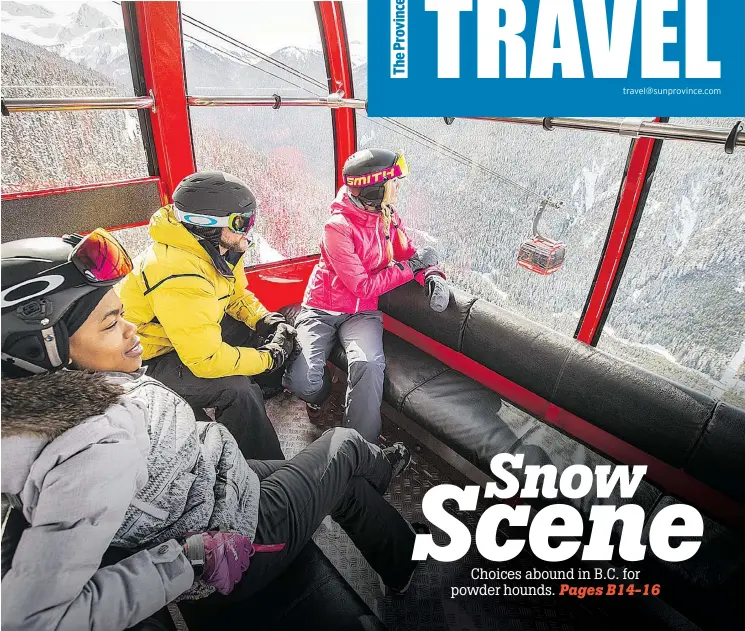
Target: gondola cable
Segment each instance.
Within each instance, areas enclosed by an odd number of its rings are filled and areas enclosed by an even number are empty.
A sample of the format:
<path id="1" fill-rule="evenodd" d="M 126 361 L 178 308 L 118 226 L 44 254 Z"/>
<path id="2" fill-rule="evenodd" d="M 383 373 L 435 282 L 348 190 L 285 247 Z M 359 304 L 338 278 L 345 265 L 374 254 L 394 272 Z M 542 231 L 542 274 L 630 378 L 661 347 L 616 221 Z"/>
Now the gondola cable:
<path id="1" fill-rule="evenodd" d="M 258 70 L 275 78 L 285 82 L 305 92 L 309 92 L 315 96 L 321 97 L 322 95 L 315 92 L 306 87 L 302 86 L 262 68 L 260 68 L 233 54 L 220 48 L 203 41 L 189 34 L 184 34 L 184 38 L 188 39 L 199 44 L 225 55 L 237 61 L 242 64 L 254 69 Z"/>
<path id="2" fill-rule="evenodd" d="M 279 60 L 276 59 L 214 28 L 186 14 L 182 14 L 182 18 L 190 25 L 200 29 L 217 38 L 227 43 L 235 46 L 258 57 L 263 60 L 297 77 L 305 80 L 326 91 L 327 87 L 323 82 L 308 75 Z M 253 64 L 248 64 L 254 67 Z"/>

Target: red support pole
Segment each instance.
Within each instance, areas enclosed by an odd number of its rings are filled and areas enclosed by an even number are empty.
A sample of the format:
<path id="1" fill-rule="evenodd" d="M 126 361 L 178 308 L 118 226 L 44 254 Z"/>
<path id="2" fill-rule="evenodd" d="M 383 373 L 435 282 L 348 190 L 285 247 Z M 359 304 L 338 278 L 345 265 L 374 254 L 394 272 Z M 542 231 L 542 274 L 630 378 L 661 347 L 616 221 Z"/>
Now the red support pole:
<path id="1" fill-rule="evenodd" d="M 353 97 L 352 74 L 342 2 L 324 0 L 316 3 L 329 80 L 329 93 L 333 93 L 341 89 L 347 98 Z M 343 165 L 347 158 L 355 152 L 357 147 L 356 122 L 354 111 L 349 108 L 332 109 L 332 121 L 334 134 L 336 175 L 336 189 L 343 185 L 342 172 Z"/>
<path id="2" fill-rule="evenodd" d="M 648 174 L 651 160 L 656 144 L 663 142 L 647 138 L 636 140 L 631 154 L 618 205 L 608 237 L 605 250 L 597 271 L 593 288 L 575 336 L 578 340 L 591 345 L 596 344 L 601 325 L 614 292 L 625 256 L 627 256 L 627 246 L 645 189 L 648 185 Z"/>
<path id="3" fill-rule="evenodd" d="M 155 97 L 155 108 L 151 113 L 155 148 L 165 195 L 170 199 L 174 189 L 183 178 L 196 170 L 193 150 L 187 101 L 179 3 L 168 1 L 137 1 L 136 6 L 137 23 L 146 87 Z"/>

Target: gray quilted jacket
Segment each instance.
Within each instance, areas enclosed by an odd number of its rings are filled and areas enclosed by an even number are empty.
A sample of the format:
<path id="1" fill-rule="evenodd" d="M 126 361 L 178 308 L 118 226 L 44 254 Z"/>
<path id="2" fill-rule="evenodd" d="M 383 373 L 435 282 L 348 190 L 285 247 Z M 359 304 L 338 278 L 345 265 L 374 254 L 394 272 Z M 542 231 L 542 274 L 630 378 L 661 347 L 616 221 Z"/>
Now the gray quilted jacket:
<path id="1" fill-rule="evenodd" d="M 242 456 L 234 439 L 221 424 L 197 422 L 189 405 L 165 386 L 141 373 L 88 374 L 64 370 L 55 374 L 2 382 L 2 493 L 19 509 L 29 523 L 2 578 L 2 629 L 35 630 L 126 629 L 176 599 L 206 596 L 212 589 L 195 580 L 179 542 L 187 532 L 226 529 L 254 537 L 258 516 L 259 481 Z M 112 545 L 139 551 L 118 564 L 99 569 L 104 551 Z"/>

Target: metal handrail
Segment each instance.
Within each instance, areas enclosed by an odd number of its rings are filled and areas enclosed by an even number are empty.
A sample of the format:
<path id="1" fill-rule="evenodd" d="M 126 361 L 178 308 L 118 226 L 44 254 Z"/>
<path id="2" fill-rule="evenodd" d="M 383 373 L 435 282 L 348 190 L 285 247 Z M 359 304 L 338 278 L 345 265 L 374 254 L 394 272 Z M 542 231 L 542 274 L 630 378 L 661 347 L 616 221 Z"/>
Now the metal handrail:
<path id="1" fill-rule="evenodd" d="M 23 112 L 97 110 L 127 110 L 154 109 L 155 101 L 153 97 L 90 97 L 36 98 L 2 98 L 3 114 L 9 114 Z"/>
<path id="2" fill-rule="evenodd" d="M 461 117 L 468 119 L 504 123 L 537 126 L 549 131 L 559 128 L 615 134 L 632 137 L 695 142 L 724 145 L 729 154 L 736 147 L 745 147 L 745 130 L 740 122 L 731 129 L 652 122 L 634 118 L 620 120 L 552 117 Z M 152 95 L 147 97 L 2 98 L 2 110 L 4 115 L 26 112 L 93 110 L 150 109 L 155 111 L 155 100 Z M 242 106 L 247 107 L 315 107 L 367 109 L 367 100 L 344 98 L 339 92 L 325 97 L 282 97 L 277 94 L 269 96 L 213 96 L 191 95 L 186 98 L 190 106 L 224 107 Z"/>
<path id="3" fill-rule="evenodd" d="M 361 109 L 366 109 L 367 105 L 365 100 L 345 98 L 338 94 L 332 94 L 326 97 L 283 97 L 276 94 L 269 96 L 211 96 L 191 95 L 187 96 L 187 101 L 190 106 L 198 106 L 221 107 L 236 106 L 259 107 L 271 107 L 275 109 L 282 107 L 328 107 L 334 109 L 342 108 Z"/>
<path id="4" fill-rule="evenodd" d="M 617 134 L 631 137 L 689 141 L 725 145 L 729 144 L 732 149 L 736 146 L 745 147 L 745 132 L 739 122 L 734 128 L 716 128 L 653 122 L 629 118 L 621 121 L 604 119 L 519 117 L 464 117 L 469 119 L 514 124 L 523 124 L 541 127 L 548 131 L 558 128 Z"/>

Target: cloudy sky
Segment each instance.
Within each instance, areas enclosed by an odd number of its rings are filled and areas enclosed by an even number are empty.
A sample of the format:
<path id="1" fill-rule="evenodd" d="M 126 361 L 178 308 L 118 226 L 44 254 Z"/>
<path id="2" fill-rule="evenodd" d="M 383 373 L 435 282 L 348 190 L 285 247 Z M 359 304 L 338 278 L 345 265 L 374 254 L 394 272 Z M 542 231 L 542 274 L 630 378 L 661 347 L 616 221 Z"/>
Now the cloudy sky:
<path id="1" fill-rule="evenodd" d="M 321 49 L 313 0 L 234 0 L 230 1 L 182 1 L 182 12 L 266 53 L 270 54 L 281 48 L 292 45 L 301 48 Z M 345 0 L 343 4 L 347 22 L 348 35 L 351 41 L 359 42 L 362 46 L 366 45 L 366 0 Z M 74 2 L 48 0 L 37 3 L 58 14 L 64 14 L 76 12 L 84 2 Z M 86 2 L 115 19 L 121 20 L 121 7 L 110 0 L 90 0 Z M 186 26 L 185 31 L 201 38 L 200 31 Z M 21 2 L 26 5 L 34 2 Z"/>

